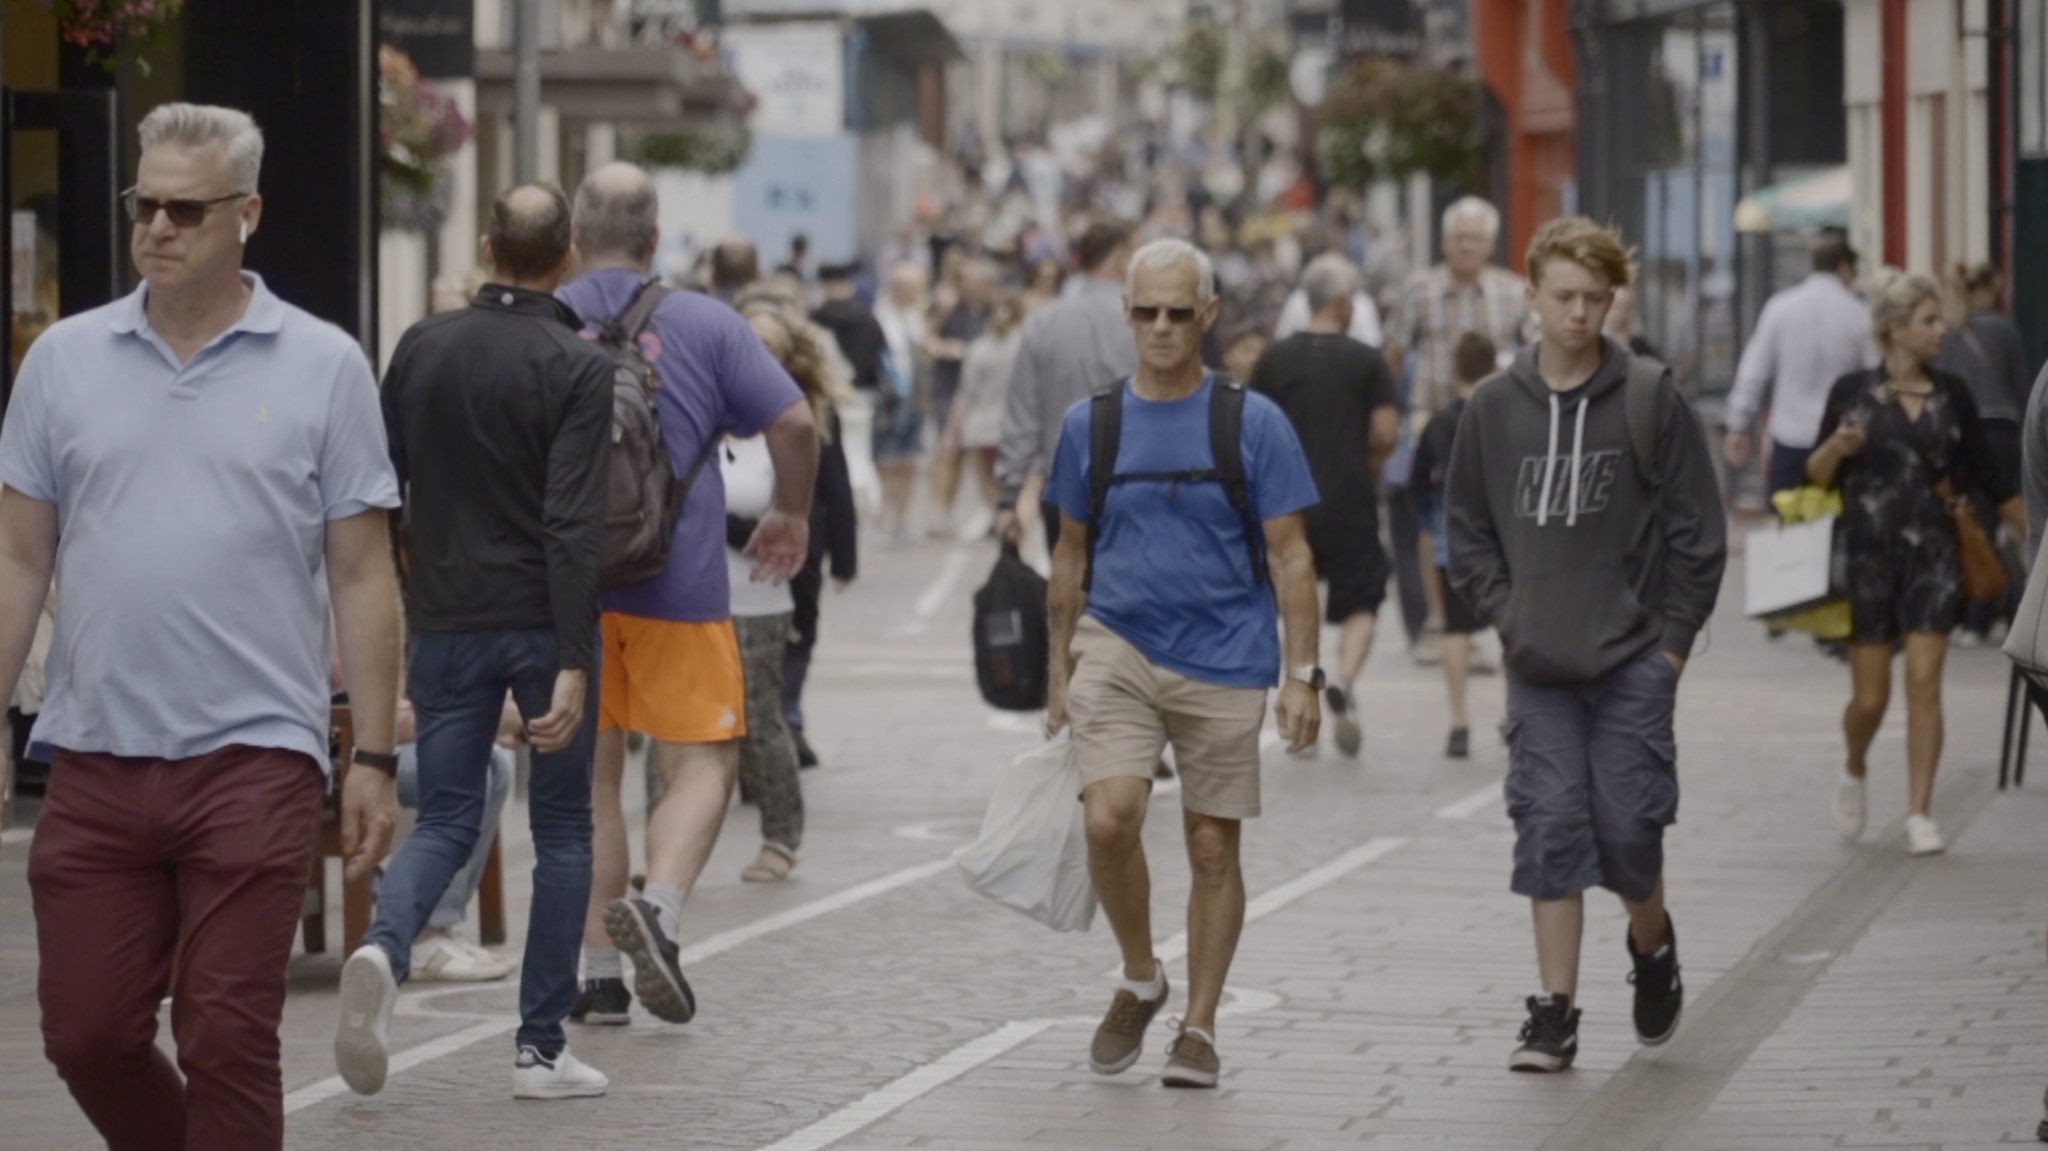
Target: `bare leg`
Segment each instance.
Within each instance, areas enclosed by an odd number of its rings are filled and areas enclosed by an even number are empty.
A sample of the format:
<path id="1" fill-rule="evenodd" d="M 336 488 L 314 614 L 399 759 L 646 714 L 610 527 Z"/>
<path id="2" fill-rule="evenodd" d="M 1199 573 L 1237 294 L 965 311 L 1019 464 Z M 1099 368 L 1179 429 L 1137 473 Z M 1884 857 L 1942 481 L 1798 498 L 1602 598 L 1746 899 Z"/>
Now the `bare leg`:
<path id="1" fill-rule="evenodd" d="M 1340 634 L 1336 683 L 1349 691 L 1359 674 L 1370 653 L 1375 633 L 1376 617 L 1373 613 L 1363 612 L 1351 616 L 1344 621 Z"/>
<path id="2" fill-rule="evenodd" d="M 1849 649 L 1849 662 L 1852 678 L 1852 697 L 1845 710 L 1843 724 L 1847 745 L 1847 772 L 1853 777 L 1863 779 L 1867 770 L 1867 753 L 1882 723 L 1887 708 L 1890 688 L 1890 662 L 1895 649 L 1892 644 L 1852 644 Z"/>
<path id="3" fill-rule="evenodd" d="M 1557 900 L 1531 900 L 1540 980 L 1545 992 L 1569 996 L 1576 1002 L 1576 988 L 1584 919 L 1583 894 Z"/>
<path id="4" fill-rule="evenodd" d="M 1909 814 L 1929 815 L 1937 768 L 1944 739 L 1944 722 L 1942 710 L 1942 678 L 1948 639 L 1946 634 L 1912 633 L 1905 637 L 1905 686 L 1908 716 Z"/>
<path id="5" fill-rule="evenodd" d="M 1224 985 L 1243 928 L 1246 900 L 1239 855 L 1241 822 L 1184 811 L 1184 828 L 1192 875 L 1188 917 L 1188 998 L 1183 1023 L 1215 1035 L 1215 1019 Z"/>
<path id="6" fill-rule="evenodd" d="M 1090 866 L 1100 906 L 1108 919 L 1122 952 L 1125 978 L 1149 983 L 1159 970 L 1152 947 L 1149 870 L 1142 847 L 1141 834 L 1151 786 L 1149 779 L 1115 778 L 1095 782 L 1083 791 Z"/>
<path id="7" fill-rule="evenodd" d="M 603 912 L 608 903 L 625 896 L 630 868 L 629 845 L 622 809 L 621 792 L 625 754 L 625 733 L 617 728 L 598 732 L 595 746 L 592 815 L 593 826 L 592 849 L 593 860 L 591 894 L 586 913 L 585 946 L 611 948 L 611 939 L 603 924 Z"/>
<path id="8" fill-rule="evenodd" d="M 885 500 L 884 525 L 890 532 L 900 533 L 907 529 L 907 517 L 915 480 L 916 465 L 914 459 L 904 458 L 879 465 Z"/>
<path id="9" fill-rule="evenodd" d="M 738 741 L 678 745 L 658 740 L 652 745 L 657 764 L 668 789 L 648 821 L 648 881 L 671 884 L 688 897 L 718 839 L 737 777 Z"/>
<path id="10" fill-rule="evenodd" d="M 985 450 L 975 449 L 970 452 L 981 493 L 989 507 L 993 508 L 999 500 L 1001 492 L 1000 485 L 995 472 L 996 459 L 993 453 Z"/>
<path id="11" fill-rule="evenodd" d="M 1667 915 L 1664 897 L 1664 886 L 1661 876 L 1651 894 L 1643 902 L 1635 903 L 1624 899 L 1623 903 L 1630 917 L 1630 939 L 1638 955 L 1649 955 L 1664 942 L 1667 924 Z"/>
<path id="12" fill-rule="evenodd" d="M 934 456 L 931 471 L 934 529 L 950 533 L 954 508 L 960 484 L 962 459 L 959 452 L 948 453 L 940 449 Z"/>
<path id="13" fill-rule="evenodd" d="M 1441 661 L 1448 692 L 1452 727 L 1469 728 L 1468 699 L 1468 687 L 1470 663 L 1471 639 L 1470 635 L 1445 633 L 1442 638 Z"/>

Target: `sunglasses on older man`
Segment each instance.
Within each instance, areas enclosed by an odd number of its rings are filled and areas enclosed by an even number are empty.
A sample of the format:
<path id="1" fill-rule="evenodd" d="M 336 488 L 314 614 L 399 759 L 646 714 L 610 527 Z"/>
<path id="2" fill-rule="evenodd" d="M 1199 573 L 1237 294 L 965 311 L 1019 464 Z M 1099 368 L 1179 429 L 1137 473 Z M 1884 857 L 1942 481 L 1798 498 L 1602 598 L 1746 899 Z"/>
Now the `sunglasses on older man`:
<path id="1" fill-rule="evenodd" d="M 122 192 L 123 208 L 132 222 L 141 225 L 152 224 L 160 211 L 166 214 L 173 225 L 181 229 L 192 228 L 202 224 L 212 209 L 222 204 L 247 197 L 251 193 L 234 193 L 208 200 L 180 199 L 165 200 L 140 195 L 135 187 Z"/>
<path id="2" fill-rule="evenodd" d="M 1152 305 L 1133 305 L 1128 309 L 1129 319 L 1138 324 L 1148 326 L 1156 324 L 1163 313 L 1172 325 L 1180 326 L 1192 323 L 1200 312 L 1198 308 L 1186 306 L 1163 307 Z"/>

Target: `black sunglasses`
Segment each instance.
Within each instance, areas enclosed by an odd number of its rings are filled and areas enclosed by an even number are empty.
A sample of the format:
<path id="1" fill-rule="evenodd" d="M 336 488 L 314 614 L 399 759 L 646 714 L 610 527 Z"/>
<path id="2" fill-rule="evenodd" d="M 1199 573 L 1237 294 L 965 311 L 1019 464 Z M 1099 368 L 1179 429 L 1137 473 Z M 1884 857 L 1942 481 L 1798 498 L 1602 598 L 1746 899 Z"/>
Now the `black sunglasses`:
<path id="1" fill-rule="evenodd" d="M 1127 310 L 1132 321 L 1138 324 L 1148 326 L 1155 324 L 1163 313 L 1171 324 L 1178 326 L 1192 323 L 1198 315 L 1198 309 L 1190 306 L 1163 307 L 1150 305 L 1133 305 Z"/>
<path id="2" fill-rule="evenodd" d="M 251 193 L 235 193 L 208 200 L 177 199 L 167 200 L 141 196 L 135 187 L 122 192 L 122 201 L 125 212 L 133 223 L 140 225 L 153 223 L 159 211 L 166 213 L 172 224 L 179 229 L 196 227 L 202 223 L 213 208 L 221 204 L 248 197 Z"/>

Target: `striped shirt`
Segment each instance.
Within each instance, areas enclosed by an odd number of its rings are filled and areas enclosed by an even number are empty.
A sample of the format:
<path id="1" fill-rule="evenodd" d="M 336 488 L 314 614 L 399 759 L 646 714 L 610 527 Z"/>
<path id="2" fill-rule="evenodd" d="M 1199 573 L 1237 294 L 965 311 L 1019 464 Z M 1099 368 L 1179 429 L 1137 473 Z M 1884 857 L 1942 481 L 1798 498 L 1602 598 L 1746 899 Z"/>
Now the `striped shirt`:
<path id="1" fill-rule="evenodd" d="M 1470 331 L 1489 337 L 1503 354 L 1513 351 L 1529 340 L 1530 317 L 1525 280 L 1514 273 L 1492 265 L 1482 269 L 1476 282 L 1469 286 L 1458 285 L 1447 266 L 1439 265 L 1412 275 L 1403 286 L 1385 328 L 1388 344 L 1402 348 L 1407 355 L 1416 357 L 1410 400 L 1411 410 L 1419 417 L 1431 416 L 1449 404 L 1455 395 L 1454 350 L 1460 337 Z"/>

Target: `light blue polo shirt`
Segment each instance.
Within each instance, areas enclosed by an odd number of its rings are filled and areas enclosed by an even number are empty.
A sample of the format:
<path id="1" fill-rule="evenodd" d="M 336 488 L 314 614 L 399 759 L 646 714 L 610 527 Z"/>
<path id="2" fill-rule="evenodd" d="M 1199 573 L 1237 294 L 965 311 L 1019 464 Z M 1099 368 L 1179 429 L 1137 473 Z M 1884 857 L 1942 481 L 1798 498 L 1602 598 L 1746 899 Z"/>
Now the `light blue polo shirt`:
<path id="1" fill-rule="evenodd" d="M 345 332 L 277 299 L 256 275 L 243 273 L 254 294 L 242 319 L 182 366 L 145 314 L 146 285 L 120 301 L 58 322 L 28 349 L 0 434 L 0 484 L 57 506 L 60 529 L 55 575 L 60 600 L 47 667 L 48 693 L 33 738 L 72 751 L 179 760 L 235 745 L 290 749 L 328 768 L 328 600 L 323 559 L 326 522 L 399 504 L 373 374 L 359 347 Z"/>

